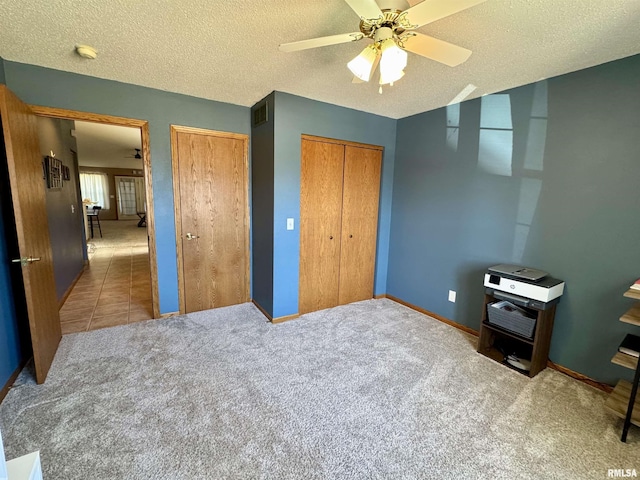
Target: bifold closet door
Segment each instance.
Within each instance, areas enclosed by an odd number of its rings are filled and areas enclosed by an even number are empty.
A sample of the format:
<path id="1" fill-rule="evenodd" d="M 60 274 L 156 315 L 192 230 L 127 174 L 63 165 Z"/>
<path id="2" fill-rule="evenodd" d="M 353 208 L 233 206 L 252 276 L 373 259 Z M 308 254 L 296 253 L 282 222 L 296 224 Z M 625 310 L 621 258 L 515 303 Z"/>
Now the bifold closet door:
<path id="1" fill-rule="evenodd" d="M 382 151 L 346 145 L 345 151 L 342 218 L 341 251 L 339 285 L 339 305 L 373 298 L 379 197 Z"/>
<path id="2" fill-rule="evenodd" d="M 342 208 L 344 145 L 302 139 L 301 170 L 300 241 L 299 313 L 306 313 L 338 305 L 339 290 L 341 219 Z"/>

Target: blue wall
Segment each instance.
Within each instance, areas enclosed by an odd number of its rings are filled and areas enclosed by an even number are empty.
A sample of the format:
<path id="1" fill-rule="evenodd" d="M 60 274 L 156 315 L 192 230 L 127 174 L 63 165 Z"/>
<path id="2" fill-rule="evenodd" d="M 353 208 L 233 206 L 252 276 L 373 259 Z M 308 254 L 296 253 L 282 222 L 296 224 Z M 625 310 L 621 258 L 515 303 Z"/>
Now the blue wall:
<path id="1" fill-rule="evenodd" d="M 629 372 L 609 362 L 626 332 L 640 333 L 639 329 L 617 320 L 634 302 L 621 296 L 640 273 L 640 187 L 640 88 L 640 55 L 600 66 L 400 120 L 395 166 L 388 285 L 388 293 L 478 330 L 483 296 L 482 278 L 485 268 L 496 263 L 515 263 L 543 269 L 566 281 L 566 290 L 557 310 L 550 357 L 553 361 L 598 380 L 612 383 Z M 449 288 L 458 292 L 456 304 L 446 301 Z"/>
<path id="2" fill-rule="evenodd" d="M 68 109 L 141 119 L 149 121 L 151 160 L 152 167 L 160 307 L 161 313 L 175 312 L 179 310 L 178 297 L 176 252 L 170 138 L 170 124 L 246 134 L 250 132 L 250 108 L 191 97 L 133 85 L 54 70 L 36 66 L 4 61 L 6 83 L 11 90 L 26 103 Z"/>
<path id="3" fill-rule="evenodd" d="M 375 282 L 375 294 L 386 293 L 386 287 L 392 183 L 396 138 L 396 120 L 303 98 L 275 91 L 274 204 L 274 284 L 273 317 L 279 317 L 298 313 L 300 176 L 301 135 L 306 134 L 384 146 L 379 216 Z M 294 218 L 296 227 L 294 231 L 286 231 L 286 218 Z"/>
<path id="4" fill-rule="evenodd" d="M 273 311 L 273 239 L 274 227 L 273 223 L 274 213 L 274 106 L 275 94 L 272 93 L 256 105 L 258 107 L 267 102 L 268 122 L 256 127 L 252 126 L 251 136 L 252 212 L 252 299 L 271 315 Z"/>
<path id="5" fill-rule="evenodd" d="M 14 302 L 10 271 L 10 257 L 7 246 L 6 231 L 12 219 L 5 219 L 4 211 L 11 206 L 6 204 L 9 192 L 5 192 L 4 184 L 0 189 L 0 210 L 3 214 L 0 218 L 0 389 L 4 386 L 13 372 L 17 369 L 24 357 L 24 352 L 22 351 L 17 318 Z M 4 162 L 4 153 L 2 153 L 0 159 Z M 0 142 L 2 148 L 4 152 L 4 144 Z"/>

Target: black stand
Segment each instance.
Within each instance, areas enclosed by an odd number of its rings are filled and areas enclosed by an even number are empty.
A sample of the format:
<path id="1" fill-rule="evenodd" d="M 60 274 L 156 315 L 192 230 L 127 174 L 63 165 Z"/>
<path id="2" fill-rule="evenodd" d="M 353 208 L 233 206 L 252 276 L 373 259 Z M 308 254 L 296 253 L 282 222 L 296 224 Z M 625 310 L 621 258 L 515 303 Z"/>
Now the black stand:
<path id="1" fill-rule="evenodd" d="M 626 443 L 627 434 L 631 424 L 632 415 L 633 411 L 639 383 L 640 377 L 640 361 L 639 361 L 635 371 L 635 373 L 631 391 L 630 394 L 629 402 L 625 418 L 622 435 L 621 437 L 621 441 Z"/>

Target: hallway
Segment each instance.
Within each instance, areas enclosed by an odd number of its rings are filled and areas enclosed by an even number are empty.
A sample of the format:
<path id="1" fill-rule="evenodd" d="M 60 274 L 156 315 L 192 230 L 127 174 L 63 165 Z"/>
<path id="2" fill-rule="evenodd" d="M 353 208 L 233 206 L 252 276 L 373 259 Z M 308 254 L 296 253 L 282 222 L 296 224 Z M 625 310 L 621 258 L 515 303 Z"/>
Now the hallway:
<path id="1" fill-rule="evenodd" d="M 90 257 L 90 264 L 82 274 L 60 311 L 60 318 L 63 334 L 86 331 L 152 319 L 152 309 L 150 274 L 148 250 L 147 246 L 128 246 L 124 247 L 98 248 Z"/>

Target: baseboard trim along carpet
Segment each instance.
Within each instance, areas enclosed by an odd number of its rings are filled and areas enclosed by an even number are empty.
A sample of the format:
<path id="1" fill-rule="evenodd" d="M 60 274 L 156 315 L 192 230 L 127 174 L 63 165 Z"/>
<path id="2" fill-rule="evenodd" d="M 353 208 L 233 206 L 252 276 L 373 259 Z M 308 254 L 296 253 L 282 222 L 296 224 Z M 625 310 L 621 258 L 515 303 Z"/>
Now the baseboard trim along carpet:
<path id="1" fill-rule="evenodd" d="M 300 314 L 296 313 L 291 315 L 273 318 L 271 321 L 275 324 L 286 322 L 290 320 L 293 320 L 300 317 Z"/>
<path id="2" fill-rule="evenodd" d="M 273 318 L 262 306 L 253 299 L 250 300 L 266 318 L 271 322 L 275 324 L 284 322 L 298 318 L 300 315 L 298 313 L 286 316 L 278 317 Z"/>
<path id="3" fill-rule="evenodd" d="M 599 382 L 578 372 L 572 370 L 563 366 L 556 364 L 550 360 L 548 360 L 547 366 L 576 380 L 608 393 L 610 393 L 613 391 L 613 387 L 605 383 Z"/>
<path id="4" fill-rule="evenodd" d="M 385 296 L 378 296 L 375 298 L 387 298 L 410 308 L 414 310 L 434 318 L 444 323 L 477 337 L 479 335 L 477 331 L 466 326 L 446 318 L 442 316 L 405 301 L 399 298 L 388 294 L 383 295 Z"/>
<path id="5" fill-rule="evenodd" d="M 0 404 L 6 396 L 13 385 L 18 376 L 26 364 L 29 358 L 21 363 L 15 371 L 14 371 L 0 391 Z"/>
<path id="6" fill-rule="evenodd" d="M 386 298 L 396 302 L 414 310 L 424 314 L 460 330 L 477 337 L 480 334 L 475 330 L 437 314 L 429 311 L 411 303 L 389 294 L 375 295 L 375 299 Z M 548 360 L 547 366 L 576 380 L 610 394 L 614 387 L 605 383 L 599 382 L 589 377 Z"/>

